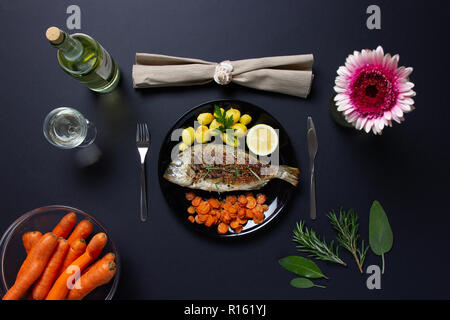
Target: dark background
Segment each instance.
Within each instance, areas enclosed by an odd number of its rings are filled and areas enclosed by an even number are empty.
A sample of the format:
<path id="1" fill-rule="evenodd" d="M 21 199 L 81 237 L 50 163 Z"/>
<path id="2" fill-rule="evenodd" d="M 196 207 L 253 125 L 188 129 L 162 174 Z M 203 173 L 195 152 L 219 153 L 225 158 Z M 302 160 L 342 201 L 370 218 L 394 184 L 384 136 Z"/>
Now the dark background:
<path id="1" fill-rule="evenodd" d="M 448 299 L 450 257 L 449 252 L 449 153 L 448 124 L 450 119 L 448 59 L 449 1 L 258 1 L 254 0 L 128 1 L 29 1 L 1 0 L 0 5 L 1 72 L 0 111 L 0 191 L 2 201 L 0 227 L 2 233 L 20 214 L 47 204 L 64 204 L 85 210 L 103 222 L 119 249 L 123 265 L 120 285 L 115 297 L 120 299 Z M 163 137 L 179 116 L 194 106 L 215 98 L 235 98 L 259 105 L 277 118 L 290 136 L 303 176 L 302 185 L 280 218 L 269 228 L 253 237 L 245 237 L 236 241 L 216 241 L 187 229 L 169 209 L 161 193 L 156 175 L 158 154 Z M 201 87 L 136 90 L 132 88 L 131 70 L 136 52 L 160 53 L 217 61 L 312 52 L 315 56 L 313 89 L 309 99 L 304 99 L 258 91 L 233 85 L 220 87 L 213 84 Z M 294 276 L 277 265 L 278 258 L 296 253 L 291 237 L 295 223 L 301 219 L 331 240 L 335 235 L 324 215 L 331 209 L 354 208 L 360 216 L 362 237 L 367 240 L 369 207 L 374 199 L 379 200 L 387 212 L 395 238 L 392 251 L 386 255 L 386 272 L 382 279 L 382 290 L 367 290 L 366 275 L 360 275 L 351 256 L 342 250 L 341 255 L 350 267 L 345 268 L 320 262 L 319 266 L 332 279 L 325 282 L 326 289 L 295 289 L 288 284 Z M 387 53 L 400 54 L 400 65 L 415 67 L 410 80 L 416 84 L 415 111 L 406 115 L 405 123 L 385 129 L 381 137 L 338 127 L 331 119 L 328 110 L 337 69 L 353 51 L 368 48 L 374 49 L 381 44 Z M 94 94 L 63 73 L 57 64 L 56 53 L 43 36 L 46 28 L 53 25 L 66 29 L 66 7 L 77 3 L 81 8 L 81 31 L 95 37 L 113 56 L 120 66 L 123 79 L 119 90 L 109 95 Z M 93 169 L 78 169 L 74 151 L 59 150 L 47 143 L 42 133 L 42 122 L 48 112 L 58 106 L 74 106 L 96 124 L 99 130 L 97 142 L 104 152 L 104 161 Z M 148 163 L 150 217 L 148 223 L 141 223 L 138 216 L 139 182 L 138 161 L 134 138 L 136 121 L 146 121 L 150 126 L 152 142 Z M 316 164 L 317 177 L 318 221 L 312 222 L 308 219 L 309 197 L 307 177 L 306 118 L 309 114 L 314 118 L 319 140 L 319 151 Z M 366 9 L 371 3 L 381 6 L 382 30 L 368 30 Z M 366 265 L 380 264 L 380 258 L 370 253 Z"/>

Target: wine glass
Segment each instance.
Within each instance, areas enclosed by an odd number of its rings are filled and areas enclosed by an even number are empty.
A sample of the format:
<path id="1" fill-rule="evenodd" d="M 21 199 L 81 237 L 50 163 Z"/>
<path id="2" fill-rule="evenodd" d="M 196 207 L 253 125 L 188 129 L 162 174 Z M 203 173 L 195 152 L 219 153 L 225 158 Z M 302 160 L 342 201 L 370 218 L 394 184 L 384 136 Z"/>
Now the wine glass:
<path id="1" fill-rule="evenodd" d="M 66 107 L 61 107 L 53 110 L 47 115 L 44 121 L 43 129 L 44 135 L 51 144 L 62 149 L 70 149 L 78 147 L 86 147 L 90 145 L 94 142 L 97 132 L 95 126 L 78 111 L 72 108 Z"/>

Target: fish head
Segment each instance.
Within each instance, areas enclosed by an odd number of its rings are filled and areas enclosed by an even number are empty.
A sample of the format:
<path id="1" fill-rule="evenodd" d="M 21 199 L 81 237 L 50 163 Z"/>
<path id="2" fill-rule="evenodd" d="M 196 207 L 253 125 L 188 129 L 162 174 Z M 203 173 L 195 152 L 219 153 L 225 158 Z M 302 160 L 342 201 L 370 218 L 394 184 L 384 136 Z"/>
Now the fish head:
<path id="1" fill-rule="evenodd" d="M 189 163 L 187 163 L 183 157 L 178 157 L 172 161 L 167 168 L 163 176 L 167 180 L 173 183 L 177 184 L 181 186 L 188 187 L 193 184 L 194 173 Z"/>

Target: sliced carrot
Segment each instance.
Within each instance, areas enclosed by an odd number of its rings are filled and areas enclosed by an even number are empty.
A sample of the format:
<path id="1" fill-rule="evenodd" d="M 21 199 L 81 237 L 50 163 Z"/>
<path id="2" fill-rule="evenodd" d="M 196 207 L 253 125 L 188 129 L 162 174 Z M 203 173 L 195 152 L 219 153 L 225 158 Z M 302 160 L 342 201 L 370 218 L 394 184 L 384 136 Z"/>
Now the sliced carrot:
<path id="1" fill-rule="evenodd" d="M 238 217 L 237 222 L 238 220 L 239 224 L 244 225 L 248 222 L 248 220 L 244 218 L 242 219 Z"/>
<path id="2" fill-rule="evenodd" d="M 241 225 L 237 226 L 234 230 L 236 233 L 238 233 L 242 232 L 243 227 L 244 226 Z"/>
<path id="3" fill-rule="evenodd" d="M 19 270 L 20 276 L 18 276 L 14 284 L 7 292 L 2 299 L 5 300 L 17 300 L 23 297 L 32 285 L 41 275 L 44 270 L 58 243 L 58 238 L 52 233 L 47 233 L 42 236 L 38 243 L 33 247 Z"/>
<path id="4" fill-rule="evenodd" d="M 192 192 L 187 192 L 185 198 L 186 196 L 186 200 L 191 201 L 195 198 L 195 194 Z"/>
<path id="5" fill-rule="evenodd" d="M 263 204 L 264 204 L 266 200 L 266 196 L 263 194 L 258 194 L 256 199 L 257 203 L 262 205 Z"/>
<path id="6" fill-rule="evenodd" d="M 202 201 L 202 198 L 197 196 L 197 197 L 194 198 L 191 203 L 192 205 L 192 206 L 196 207 L 199 206 Z"/>
<path id="7" fill-rule="evenodd" d="M 238 201 L 239 205 L 244 206 L 247 204 L 247 199 L 245 195 L 241 195 L 238 197 Z"/>
<path id="8" fill-rule="evenodd" d="M 259 212 L 257 213 L 262 213 L 264 211 L 262 205 L 258 204 L 252 209 L 254 213 Z"/>
<path id="9" fill-rule="evenodd" d="M 63 238 L 58 239 L 58 244 L 55 250 L 43 272 L 40 277 L 33 285 L 31 293 L 33 300 L 41 300 L 45 299 L 53 284 L 59 274 L 58 272 L 69 249 L 69 243 Z"/>
<path id="10" fill-rule="evenodd" d="M 240 225 L 238 220 L 234 220 L 230 222 L 230 226 L 233 230 L 234 229 L 236 228 Z"/>
<path id="11" fill-rule="evenodd" d="M 251 209 L 253 209 L 256 205 L 256 199 L 252 196 L 247 196 L 247 201 L 246 208 Z"/>
<path id="12" fill-rule="evenodd" d="M 226 234 L 228 231 L 228 225 L 222 222 L 218 225 L 218 229 L 217 227 L 219 233 L 222 234 Z"/>
<path id="13" fill-rule="evenodd" d="M 74 212 L 70 212 L 64 216 L 54 228 L 52 232 L 58 237 L 67 238 L 67 237 L 70 233 L 76 224 L 77 218 L 76 214 Z"/>
<path id="14" fill-rule="evenodd" d="M 214 217 L 210 216 L 212 215 L 207 215 L 207 218 L 205 222 L 205 226 L 210 227 L 214 224 Z"/>
<path id="15" fill-rule="evenodd" d="M 86 240 L 92 232 L 93 230 L 93 225 L 90 221 L 86 220 L 81 220 L 78 224 L 73 231 L 69 237 L 70 238 L 67 238 L 69 245 L 73 243 L 75 241 L 81 238 Z"/>
<path id="16" fill-rule="evenodd" d="M 190 215 L 189 217 L 188 215 L 188 220 L 192 223 L 196 222 L 195 221 L 195 220 L 194 216 Z"/>
<path id="17" fill-rule="evenodd" d="M 215 199 L 216 198 L 212 198 L 208 200 L 208 202 L 212 208 L 216 209 L 220 208 L 220 204 L 219 200 Z"/>
<path id="18" fill-rule="evenodd" d="M 263 204 L 262 207 L 263 207 L 263 211 L 267 211 L 269 208 L 270 207 L 266 204 Z"/>
<path id="19" fill-rule="evenodd" d="M 203 224 L 204 222 L 205 221 L 201 221 L 199 218 L 200 215 L 196 215 L 195 218 L 195 222 L 198 224 Z"/>
<path id="20" fill-rule="evenodd" d="M 252 209 L 246 209 L 246 218 L 251 219 L 253 219 L 253 215 L 254 217 Z"/>
<path id="21" fill-rule="evenodd" d="M 210 211 L 211 207 L 209 203 L 206 201 L 202 201 L 198 207 L 197 208 L 197 212 L 200 214 L 206 214 Z"/>
<path id="22" fill-rule="evenodd" d="M 246 209 L 244 208 L 239 208 L 238 213 L 238 217 L 240 218 L 244 218 L 246 215 Z"/>
<path id="23" fill-rule="evenodd" d="M 34 245 L 39 241 L 42 236 L 42 233 L 38 231 L 29 231 L 31 232 L 26 232 L 22 237 L 23 244 L 26 252 L 28 254 L 31 250 Z"/>
<path id="24" fill-rule="evenodd" d="M 234 195 L 230 195 L 226 197 L 226 202 L 228 202 L 232 204 L 233 204 L 237 201 L 237 197 Z"/>
<path id="25" fill-rule="evenodd" d="M 194 214 L 196 211 L 195 207 L 191 206 L 189 208 L 188 206 L 187 212 L 190 214 Z"/>

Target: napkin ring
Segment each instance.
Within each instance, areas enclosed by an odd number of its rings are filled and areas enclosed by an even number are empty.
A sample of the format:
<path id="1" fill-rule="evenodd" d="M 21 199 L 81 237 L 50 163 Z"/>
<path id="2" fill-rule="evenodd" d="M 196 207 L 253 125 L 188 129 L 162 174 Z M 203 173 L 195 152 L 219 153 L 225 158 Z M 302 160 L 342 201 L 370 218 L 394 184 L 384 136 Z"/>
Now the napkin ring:
<path id="1" fill-rule="evenodd" d="M 232 75 L 233 67 L 230 61 L 226 60 L 227 61 L 223 61 L 216 65 L 214 76 L 214 81 L 220 85 L 225 85 L 230 83 L 232 79 Z"/>

